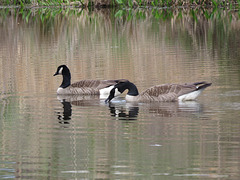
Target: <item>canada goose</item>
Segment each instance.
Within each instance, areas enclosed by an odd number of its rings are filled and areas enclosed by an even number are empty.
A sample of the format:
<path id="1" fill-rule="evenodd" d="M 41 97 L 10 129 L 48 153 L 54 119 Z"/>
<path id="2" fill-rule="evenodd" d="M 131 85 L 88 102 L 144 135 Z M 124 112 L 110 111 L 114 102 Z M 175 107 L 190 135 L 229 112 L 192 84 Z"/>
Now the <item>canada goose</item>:
<path id="1" fill-rule="evenodd" d="M 63 80 L 61 85 L 60 86 L 57 90 L 57 94 L 74 95 L 72 94 L 85 95 L 106 95 L 108 96 L 110 91 L 114 86 L 116 84 L 119 82 L 123 81 L 123 82 L 128 80 L 123 79 L 115 80 L 82 80 L 71 84 L 71 74 L 69 68 L 65 65 L 60 65 L 57 69 L 56 73 L 52 76 L 61 75 L 63 76 Z M 115 96 L 121 94 L 117 92 L 116 92 Z"/>
<path id="2" fill-rule="evenodd" d="M 192 100 L 196 99 L 199 94 L 207 87 L 211 85 L 211 83 L 203 82 L 199 82 L 187 84 L 166 84 L 154 86 L 147 89 L 141 93 L 139 95 L 137 87 L 132 83 L 128 81 L 124 81 L 126 82 L 120 82 L 114 86 L 114 88 L 110 91 L 110 95 L 108 97 L 105 101 L 106 103 L 111 101 L 114 97 L 115 92 L 117 89 L 117 92 L 122 93 L 128 88 L 128 92 L 126 96 L 126 101 L 137 102 L 151 102 L 155 101 L 159 102 L 170 101 L 177 101 L 177 100 L 181 101 Z"/>

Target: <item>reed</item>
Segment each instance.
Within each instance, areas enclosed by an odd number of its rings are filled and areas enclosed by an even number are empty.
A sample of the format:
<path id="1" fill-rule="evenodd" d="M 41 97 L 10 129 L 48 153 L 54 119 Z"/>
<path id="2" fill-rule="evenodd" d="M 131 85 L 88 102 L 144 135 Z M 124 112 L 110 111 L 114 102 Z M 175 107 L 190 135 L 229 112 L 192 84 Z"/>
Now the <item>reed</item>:
<path id="1" fill-rule="evenodd" d="M 137 7 L 191 7 L 225 7 L 238 6 L 238 8 L 240 4 L 240 0 L 0 0 L 0 5 L 7 5 L 28 6 L 67 6 L 88 7 L 128 7 L 132 8 Z"/>

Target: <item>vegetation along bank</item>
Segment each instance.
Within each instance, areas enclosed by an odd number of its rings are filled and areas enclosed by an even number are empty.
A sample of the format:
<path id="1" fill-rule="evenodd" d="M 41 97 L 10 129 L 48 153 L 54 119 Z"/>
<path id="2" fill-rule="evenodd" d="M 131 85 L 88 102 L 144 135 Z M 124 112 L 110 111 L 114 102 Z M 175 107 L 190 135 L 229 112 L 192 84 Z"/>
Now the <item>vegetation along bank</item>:
<path id="1" fill-rule="evenodd" d="M 206 8 L 211 7 L 227 7 L 231 8 L 231 7 L 235 6 L 239 7 L 240 3 L 240 0 L 0 0 L 0 5 L 3 6 L 12 6 L 31 7 L 52 6 L 70 6 L 83 8 L 86 7 L 97 7 L 101 8 L 108 7 L 132 7 L 130 8 L 139 7 L 202 7 Z"/>

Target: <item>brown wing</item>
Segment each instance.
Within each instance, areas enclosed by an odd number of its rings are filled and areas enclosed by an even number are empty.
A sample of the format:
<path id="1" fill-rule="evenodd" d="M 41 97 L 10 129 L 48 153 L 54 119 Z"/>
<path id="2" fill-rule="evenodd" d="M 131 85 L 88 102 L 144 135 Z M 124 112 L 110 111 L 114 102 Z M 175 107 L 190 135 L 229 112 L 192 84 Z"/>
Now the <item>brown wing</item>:
<path id="1" fill-rule="evenodd" d="M 164 85 L 159 85 L 151 87 L 142 92 L 142 93 L 139 95 L 145 99 L 149 99 L 152 101 L 174 101 L 178 99 L 176 98 L 184 94 L 189 93 L 197 89 L 195 85 L 193 84 L 186 84 L 182 85 L 178 84 L 162 84 Z"/>
<path id="2" fill-rule="evenodd" d="M 124 79 L 121 79 L 117 80 L 83 80 L 76 82 L 70 85 L 75 88 L 75 87 L 80 88 L 92 88 L 96 90 L 99 90 L 110 86 L 113 85 L 117 84 L 119 82 L 124 81 L 128 81 Z"/>

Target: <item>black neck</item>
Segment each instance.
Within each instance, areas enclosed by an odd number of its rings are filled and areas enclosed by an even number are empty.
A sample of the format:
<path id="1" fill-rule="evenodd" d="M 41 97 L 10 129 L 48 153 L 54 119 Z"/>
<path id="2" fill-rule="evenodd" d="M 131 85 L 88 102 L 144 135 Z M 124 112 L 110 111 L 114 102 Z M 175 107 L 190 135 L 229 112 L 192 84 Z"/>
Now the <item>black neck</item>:
<path id="1" fill-rule="evenodd" d="M 132 96 L 136 96 L 139 95 L 137 87 L 132 83 L 128 81 L 126 82 L 117 84 L 116 86 L 115 84 L 115 88 L 117 88 L 119 92 L 123 93 L 126 89 L 128 89 L 128 93 L 127 94 Z"/>
<path id="2" fill-rule="evenodd" d="M 128 88 L 127 89 L 129 90 L 127 94 L 132 96 L 136 96 L 140 94 L 139 93 L 137 87 L 136 88 L 135 84 L 131 83 L 130 81 L 128 84 Z"/>
<path id="3" fill-rule="evenodd" d="M 128 93 L 127 94 L 132 96 L 136 96 L 139 95 L 137 87 L 132 83 L 128 81 L 126 82 L 121 82 L 115 85 L 115 87 L 111 90 L 109 95 L 107 99 L 105 101 L 106 103 L 111 101 L 115 96 L 115 93 L 116 89 L 121 93 L 122 93 L 127 89 L 128 89 Z"/>
<path id="4" fill-rule="evenodd" d="M 62 75 L 63 76 L 63 80 L 61 85 L 60 86 L 60 87 L 65 88 L 69 86 L 70 86 L 71 82 L 71 76 L 70 72 Z"/>

